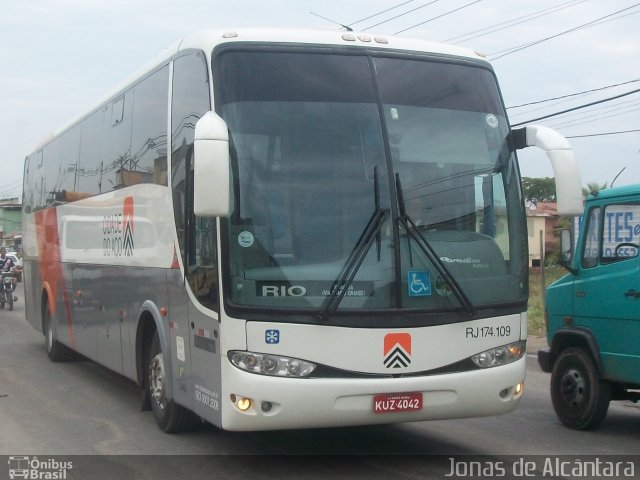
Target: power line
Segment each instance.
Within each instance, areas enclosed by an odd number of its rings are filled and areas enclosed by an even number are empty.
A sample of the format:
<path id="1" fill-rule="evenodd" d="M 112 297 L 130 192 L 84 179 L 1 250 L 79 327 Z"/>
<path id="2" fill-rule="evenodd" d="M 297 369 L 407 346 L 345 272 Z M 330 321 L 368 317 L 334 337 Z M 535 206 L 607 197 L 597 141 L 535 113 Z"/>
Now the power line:
<path id="1" fill-rule="evenodd" d="M 573 111 L 602 103 L 636 93 L 640 91 L 640 89 L 636 89 L 616 96 L 610 97 L 586 104 L 581 105 L 568 109 L 558 112 L 539 117 L 522 122 L 512 125 L 512 127 L 526 124 L 532 122 L 556 116 Z"/>
<path id="2" fill-rule="evenodd" d="M 454 40 L 463 39 L 453 43 L 458 44 L 512 27 L 559 11 L 585 2 L 587 0 L 572 0 L 558 5 L 534 12 L 483 28 L 444 40 L 444 42 L 450 42 Z M 470 36 L 475 34 L 478 33 L 478 35 Z"/>
<path id="3" fill-rule="evenodd" d="M 551 103 L 526 110 L 510 114 L 510 118 L 517 117 L 526 116 L 538 111 L 547 110 L 551 107 L 558 105 L 569 103 L 575 100 L 572 98 L 568 98 L 566 99 L 562 99 Z M 593 93 L 589 93 L 582 95 L 581 99 L 592 96 L 595 92 Z"/>
<path id="4" fill-rule="evenodd" d="M 410 3 L 414 2 L 416 0 L 409 0 L 399 4 L 381 11 L 373 14 L 367 17 L 361 19 L 354 22 L 349 23 L 350 26 L 352 26 L 380 15 Z"/>
<path id="5" fill-rule="evenodd" d="M 599 23 L 600 21 L 618 14 L 636 7 L 640 4 L 639 2 L 629 7 L 617 11 L 599 18 L 573 28 L 545 38 L 529 43 L 495 52 L 489 55 L 490 57 L 501 53 L 503 54 L 490 59 L 493 61 L 511 54 L 528 48 L 560 36 L 579 30 L 584 29 Z M 618 17 L 615 19 L 622 18 L 623 17 Z"/>
<path id="6" fill-rule="evenodd" d="M 627 17 L 633 15 L 635 15 L 640 14 L 640 11 L 636 12 L 631 12 L 617 17 L 604 20 L 595 23 L 591 26 L 595 26 L 603 24 L 612 21 Z M 587 28 L 589 27 L 584 27 Z"/>
<path id="7" fill-rule="evenodd" d="M 425 24 L 434 20 L 441 18 L 450 14 L 468 7 L 474 4 L 478 3 L 483 0 L 476 0 L 455 9 L 449 11 L 437 16 L 424 21 L 404 29 L 394 33 L 393 35 L 396 35 Z"/>
<path id="8" fill-rule="evenodd" d="M 565 136 L 565 138 L 580 138 L 593 137 L 600 136 L 613 135 L 630 133 L 635 132 L 640 132 L 640 129 L 630 129 L 632 130 L 617 131 L 591 134 L 575 135 L 569 136 Z"/>
<path id="9" fill-rule="evenodd" d="M 20 180 L 13 183 L 5 185 L 0 187 L 0 191 L 8 190 L 12 190 L 21 187 L 23 182 L 21 181 L 23 180 Z"/>
<path id="10" fill-rule="evenodd" d="M 467 4 L 449 11 L 437 16 L 411 26 L 402 30 L 398 32 L 394 33 L 394 36 L 412 29 L 433 21 L 448 15 L 464 8 L 469 7 L 474 4 L 483 1 L 481 0 L 476 0 Z"/>
<path id="11" fill-rule="evenodd" d="M 629 100 L 613 105 L 602 105 L 587 112 L 578 111 L 569 113 L 562 116 L 563 118 L 557 121 L 563 122 L 558 126 L 561 126 L 575 122 L 578 122 L 592 118 L 597 118 L 603 115 L 631 108 L 640 105 L 640 101 Z M 596 110 L 602 110 L 600 111 L 594 111 Z"/>
<path id="12" fill-rule="evenodd" d="M 420 6 L 403 13 L 395 16 L 383 21 L 365 28 L 361 31 L 365 31 L 396 19 L 425 7 L 438 2 L 440 0 L 432 0 L 432 1 Z"/>
<path id="13" fill-rule="evenodd" d="M 603 90 L 640 81 L 640 79 L 635 79 L 633 80 L 609 85 L 602 87 L 587 90 L 570 94 L 539 100 L 517 105 L 506 107 L 508 109 L 520 108 L 526 106 L 533 105 L 555 100 L 567 98 L 584 94 Z"/>
<path id="14" fill-rule="evenodd" d="M 345 25 L 333 20 L 313 12 L 309 12 L 313 15 L 322 19 L 330 22 L 340 26 L 340 27 L 345 29 L 350 32 L 354 30 L 350 27 L 352 26 Z"/>
<path id="15" fill-rule="evenodd" d="M 624 112 L 617 113 L 611 114 L 613 115 L 600 116 L 594 119 L 589 120 L 583 119 L 585 120 L 579 119 L 575 120 L 571 122 L 566 122 L 563 124 L 561 124 L 562 128 L 568 128 L 576 126 L 583 125 L 606 119 L 609 118 L 616 117 L 630 113 L 640 110 L 640 108 L 636 108 L 634 109 L 628 110 Z M 554 128 L 556 127 L 551 127 Z"/>

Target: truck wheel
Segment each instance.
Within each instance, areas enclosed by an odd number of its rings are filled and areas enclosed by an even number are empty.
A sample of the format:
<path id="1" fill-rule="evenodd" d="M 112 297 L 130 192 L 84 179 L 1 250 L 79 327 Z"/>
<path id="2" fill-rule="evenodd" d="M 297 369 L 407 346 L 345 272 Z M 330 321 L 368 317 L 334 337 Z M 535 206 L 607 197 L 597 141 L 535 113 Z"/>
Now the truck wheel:
<path id="1" fill-rule="evenodd" d="M 567 427 L 580 430 L 593 428 L 602 422 L 606 416 L 611 396 L 611 385 L 606 381 L 599 379 L 595 364 L 589 354 L 580 348 L 569 348 L 561 353 L 555 362 L 552 372 L 550 389 L 552 402 L 556 413 L 561 422 Z"/>
<path id="2" fill-rule="evenodd" d="M 148 385 L 151 407 L 156 421 L 159 427 L 166 433 L 173 433 L 191 430 L 196 426 L 197 417 L 192 412 L 168 399 L 166 395 L 167 391 L 166 380 L 165 367 L 158 333 L 156 331 L 151 342 L 146 361 L 148 376 Z"/>

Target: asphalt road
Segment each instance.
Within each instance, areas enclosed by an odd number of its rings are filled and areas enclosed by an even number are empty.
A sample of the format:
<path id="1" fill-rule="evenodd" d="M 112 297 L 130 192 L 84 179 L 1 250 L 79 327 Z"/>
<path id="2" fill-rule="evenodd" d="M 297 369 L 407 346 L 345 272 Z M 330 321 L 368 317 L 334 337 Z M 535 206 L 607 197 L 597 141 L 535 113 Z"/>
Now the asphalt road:
<path id="1" fill-rule="evenodd" d="M 169 469 L 177 469 L 187 478 L 199 478 L 198 468 L 210 473 L 213 469 L 222 474 L 214 478 L 280 478 L 289 473 L 297 478 L 361 478 L 409 478 L 443 478 L 451 469 L 450 456 L 482 455 L 484 459 L 515 459 L 527 455 L 551 456 L 564 455 L 574 458 L 578 455 L 636 455 L 640 450 L 640 406 L 627 402 L 612 402 L 606 421 L 595 431 L 577 432 L 564 428 L 556 418 L 551 405 L 548 388 L 549 376 L 539 370 L 535 357 L 528 357 L 525 395 L 518 409 L 511 414 L 495 417 L 369 427 L 252 433 L 223 432 L 206 425 L 193 433 L 166 435 L 156 427 L 151 412 L 139 412 L 139 392 L 134 384 L 88 360 L 51 364 L 46 355 L 43 336 L 25 321 L 21 290 L 14 312 L 0 311 L 0 455 L 10 456 L 23 455 L 56 456 L 75 455 L 108 455 L 112 457 L 73 457 L 77 468 L 65 478 L 104 478 L 79 474 L 81 464 L 90 469 L 97 461 L 105 478 L 164 478 Z M 184 457 L 188 455 L 213 455 L 217 457 Z M 7 473 L 0 463 L 0 479 Z M 307 473 L 299 476 L 301 467 Z"/>

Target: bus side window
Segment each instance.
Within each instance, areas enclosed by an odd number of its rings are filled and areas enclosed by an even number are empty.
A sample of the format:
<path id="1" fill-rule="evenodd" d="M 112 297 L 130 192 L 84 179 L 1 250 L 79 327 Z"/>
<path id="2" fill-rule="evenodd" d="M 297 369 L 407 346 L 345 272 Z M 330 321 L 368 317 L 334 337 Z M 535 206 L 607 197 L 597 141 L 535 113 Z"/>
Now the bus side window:
<path id="1" fill-rule="evenodd" d="M 193 214 L 192 173 L 193 148 L 195 125 L 198 119 L 210 109 L 209 87 L 206 63 L 201 52 L 178 57 L 174 62 L 173 78 L 171 131 L 172 147 L 171 182 L 174 213 L 181 255 L 186 275 L 186 280 L 194 294 L 203 305 L 212 309 L 217 309 L 218 303 L 216 232 L 215 219 L 196 218 Z"/>
<path id="2" fill-rule="evenodd" d="M 166 153 L 167 133 L 166 129 L 168 80 L 168 67 L 165 66 L 140 82 L 133 88 L 133 106 L 130 156 L 124 160 L 117 172 L 119 186 L 124 187 L 140 183 L 154 183 L 166 186 L 167 180 L 167 157 Z M 109 126 L 113 120 L 109 115 Z"/>

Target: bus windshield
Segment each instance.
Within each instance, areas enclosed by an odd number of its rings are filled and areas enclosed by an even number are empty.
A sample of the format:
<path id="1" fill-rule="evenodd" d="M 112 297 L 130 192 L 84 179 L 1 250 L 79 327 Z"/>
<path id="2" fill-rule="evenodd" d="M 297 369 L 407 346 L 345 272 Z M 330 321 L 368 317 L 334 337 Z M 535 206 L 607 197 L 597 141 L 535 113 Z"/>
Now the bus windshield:
<path id="1" fill-rule="evenodd" d="M 219 54 L 215 63 L 217 109 L 230 128 L 233 204 L 223 235 L 227 300 L 231 306 L 326 314 L 328 298 L 338 313 L 407 309 L 425 312 L 474 311 L 526 303 L 526 231 L 515 156 L 508 145 L 509 128 L 492 72 L 475 64 L 415 56 L 392 57 L 365 55 L 274 51 L 228 50 Z"/>

